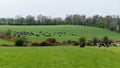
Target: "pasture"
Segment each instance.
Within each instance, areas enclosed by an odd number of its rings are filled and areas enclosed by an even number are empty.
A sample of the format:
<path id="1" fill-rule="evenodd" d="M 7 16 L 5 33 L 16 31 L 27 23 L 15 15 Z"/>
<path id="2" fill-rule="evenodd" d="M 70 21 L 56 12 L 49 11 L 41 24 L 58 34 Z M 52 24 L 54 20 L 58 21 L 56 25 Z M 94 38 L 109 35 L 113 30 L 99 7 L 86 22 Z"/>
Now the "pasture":
<path id="1" fill-rule="evenodd" d="M 60 42 L 68 40 L 76 40 L 74 41 L 79 40 L 77 39 L 81 36 L 84 36 L 89 40 L 93 38 L 94 37 L 103 38 L 101 37 L 108 36 L 110 39 L 115 40 L 119 40 L 120 38 L 119 34 L 120 36 L 120 34 L 116 32 L 114 32 L 104 29 L 93 27 L 84 26 L 72 25 L 58 25 L 52 26 L 54 25 L 48 26 L 21 26 L 5 25 L 6 26 L 2 25 L 0 27 L 0 31 L 8 30 L 8 29 L 12 30 L 12 34 L 19 32 L 30 32 L 28 33 L 32 32 L 34 34 L 30 35 L 25 34 L 27 35 L 25 35 L 29 41 L 37 41 L 39 42 L 44 40 L 49 37 L 42 36 L 44 35 L 43 34 L 50 34 L 49 38 L 50 37 L 52 37 L 57 39 L 57 41 L 61 41 Z M 0 40 L 4 42 L 1 43 L 6 43 L 9 41 Z M 41 35 L 40 33 L 41 31 L 42 33 Z M 11 42 L 10 42 L 11 44 L 13 43 Z M 35 35 L 37 34 L 38 36 Z"/>
<path id="2" fill-rule="evenodd" d="M 118 47 L 112 47 L 112 46 L 108 48 L 101 47 L 103 48 L 93 47 L 95 46 L 89 47 L 81 48 L 78 46 L 55 46 L 37 47 L 33 46 L 21 47 L 12 46 L 10 47 L 0 46 L 0 68 L 119 68 L 120 66 L 120 48 Z M 100 39 L 104 37 L 104 36 L 108 36 L 110 39 L 115 40 L 119 40 L 120 38 L 119 33 L 110 31 L 108 30 L 94 27 L 82 26 L 68 25 L 44 26 L 14 26 L 6 25 L 8 26 L 1 25 L 0 28 L 1 28 L 0 31 L 4 31 L 9 29 L 12 30 L 12 36 L 15 36 L 15 34 L 22 34 L 26 36 L 29 41 L 35 41 L 40 42 L 46 39 L 47 38 L 52 37 L 56 39 L 58 41 L 63 42 L 61 41 L 73 40 L 77 41 L 80 36 L 84 36 L 88 39 L 86 40 L 90 40 L 94 37 L 98 37 Z M 0 39 L 0 44 L 14 44 L 14 42 Z M 47 35 L 44 35 L 45 34 Z"/>
<path id="3" fill-rule="evenodd" d="M 120 50 L 119 46 L 118 48 L 115 47 L 105 48 L 91 47 L 81 48 L 73 46 L 56 46 L 54 47 L 0 47 L 0 68 L 119 68 L 120 66 Z"/>

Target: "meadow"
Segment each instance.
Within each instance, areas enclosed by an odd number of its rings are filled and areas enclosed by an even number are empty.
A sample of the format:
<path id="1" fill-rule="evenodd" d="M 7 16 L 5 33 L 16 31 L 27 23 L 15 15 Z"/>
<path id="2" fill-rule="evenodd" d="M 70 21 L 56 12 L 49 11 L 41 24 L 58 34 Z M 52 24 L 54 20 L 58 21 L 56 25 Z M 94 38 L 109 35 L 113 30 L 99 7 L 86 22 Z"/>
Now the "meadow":
<path id="1" fill-rule="evenodd" d="M 83 48 L 72 46 L 56 46 L 54 47 L 0 47 L 0 68 L 119 68 L 120 66 L 120 50 L 118 46 L 118 48 L 114 47 L 106 48 L 90 47 Z"/>
<path id="2" fill-rule="evenodd" d="M 101 39 L 102 38 L 105 36 L 108 36 L 110 39 L 115 40 L 119 40 L 120 38 L 119 33 L 115 32 L 105 29 L 103 29 L 95 27 L 82 26 L 74 25 L 58 25 L 52 26 L 54 25 L 49 26 L 51 25 L 47 26 L 36 26 L 38 25 L 34 26 L 21 26 L 5 25 L 1 25 L 0 27 L 0 31 L 8 30 L 8 29 L 12 30 L 12 35 L 14 31 L 19 32 L 25 31 L 28 32 L 32 32 L 37 34 L 41 31 L 43 32 L 47 32 L 53 34 L 50 36 L 54 38 L 58 40 L 56 41 L 60 41 L 60 42 L 68 40 L 73 40 L 77 41 L 80 36 L 85 36 L 87 39 L 88 40 L 92 39 L 93 37 L 97 37 Z M 37 41 L 39 42 L 44 40 L 48 37 L 45 37 L 41 35 L 39 37 L 37 36 L 27 36 L 27 39 L 30 41 Z M 62 36 L 56 35 L 52 35 L 56 32 L 65 32 L 68 34 L 64 35 L 60 35 Z M 4 41 L 6 40 L 0 40 L 1 41 L 2 41 L 2 45 L 4 43 L 8 43 L 8 44 L 11 43 L 12 45 L 12 42 Z M 75 34 L 75 36 L 70 35 L 72 34 Z"/>
<path id="3" fill-rule="evenodd" d="M 112 47 L 106 48 L 104 47 L 100 48 L 93 46 L 86 46 L 85 48 L 81 48 L 78 46 L 70 46 L 72 45 L 66 46 L 62 46 L 58 45 L 60 46 L 48 46 L 40 47 L 30 46 L 20 47 L 12 46 L 10 47 L 0 46 L 0 68 L 119 68 L 120 66 L 120 48 L 118 47 Z M 97 37 L 100 39 L 104 37 L 104 36 L 108 36 L 110 39 L 115 40 L 119 40 L 120 38 L 119 33 L 107 30 L 108 29 L 104 29 L 93 27 L 84 26 L 66 25 L 60 25 L 52 26 L 54 25 L 48 26 L 14 26 L 6 25 L 8 26 L 1 25 L 0 27 L 0 31 L 4 31 L 9 29 L 12 30 L 12 34 L 14 34 L 15 30 L 17 32 L 27 31 L 25 32 L 32 32 L 36 34 L 37 34 L 41 31 L 43 32 L 47 32 L 53 34 L 50 36 L 56 39 L 61 42 L 64 41 L 69 40 L 73 40 L 77 41 L 80 36 L 85 36 L 87 39 L 88 40 L 92 39 L 93 37 Z M 35 41 L 40 42 L 49 37 L 46 37 L 41 35 L 39 36 L 33 36 L 35 35 L 29 36 L 27 34 L 27 39 L 30 41 Z M 10 41 L 5 41 L 7 40 L 0 39 L 0 44 L 14 44 L 14 42 Z M 62 35 L 56 34 L 55 36 L 54 33 L 57 32 L 66 32 L 66 34 Z M 75 36 L 74 36 L 70 34 L 75 34 Z"/>

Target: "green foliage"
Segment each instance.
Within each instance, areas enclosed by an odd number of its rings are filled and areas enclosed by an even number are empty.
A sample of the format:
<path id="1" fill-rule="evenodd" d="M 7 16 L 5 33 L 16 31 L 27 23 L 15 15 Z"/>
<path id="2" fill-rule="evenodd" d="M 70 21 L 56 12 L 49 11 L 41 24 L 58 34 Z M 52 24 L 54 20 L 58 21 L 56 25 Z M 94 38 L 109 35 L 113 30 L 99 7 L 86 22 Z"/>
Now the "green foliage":
<path id="1" fill-rule="evenodd" d="M 40 45 L 43 46 L 52 46 L 57 45 L 57 42 L 55 38 L 48 38 L 44 41 L 42 41 Z"/>
<path id="2" fill-rule="evenodd" d="M 56 43 L 56 39 L 54 38 L 48 38 L 45 40 L 51 43 Z"/>
<path id="3" fill-rule="evenodd" d="M 79 44 L 76 40 L 75 42 L 74 40 L 73 45 L 78 46 Z"/>
<path id="4" fill-rule="evenodd" d="M 85 47 L 86 43 L 86 38 L 83 36 L 79 38 L 80 47 Z"/>
<path id="5" fill-rule="evenodd" d="M 22 39 L 17 39 L 15 42 L 15 46 L 23 46 L 24 44 L 24 40 Z"/>
<path id="6" fill-rule="evenodd" d="M 86 43 L 86 37 L 83 36 L 79 38 L 79 43 Z"/>
<path id="7" fill-rule="evenodd" d="M 75 14 L 73 15 L 68 15 L 63 19 L 59 17 L 54 18 L 50 18 L 46 16 L 40 15 L 37 16 L 37 20 L 34 16 L 29 15 L 25 17 L 27 18 L 25 18 L 21 16 L 19 16 L 19 15 L 14 18 L 0 18 L 0 24 L 5 25 L 69 25 L 67 24 L 72 25 L 83 25 L 83 26 L 85 25 L 90 26 L 94 26 L 107 29 L 109 30 L 116 31 L 117 29 L 118 33 L 120 30 L 120 23 L 119 19 L 120 21 L 119 15 L 112 16 L 108 15 L 104 17 L 103 16 L 95 15 L 91 17 L 86 17 L 86 15 L 83 15 Z M 118 29 L 118 31 L 117 28 L 117 26 L 119 26 Z"/>
<path id="8" fill-rule="evenodd" d="M 51 46 L 52 44 L 48 41 L 42 41 L 39 46 Z"/>
<path id="9" fill-rule="evenodd" d="M 12 32 L 13 31 L 9 29 L 7 30 L 1 30 L 0 33 L 0 38 L 3 38 L 7 36 L 10 36 Z"/>
<path id="10" fill-rule="evenodd" d="M 93 41 L 92 40 L 88 40 L 86 43 L 86 45 L 91 46 L 93 46 Z"/>
<path id="11" fill-rule="evenodd" d="M 47 38 L 47 39 L 41 42 L 42 43 L 37 43 L 36 46 L 53 46 L 58 44 L 55 38 Z"/>
<path id="12" fill-rule="evenodd" d="M 97 45 L 97 44 L 99 41 L 100 40 L 96 37 L 94 37 L 93 40 L 93 45 Z"/>
<path id="13" fill-rule="evenodd" d="M 108 43 L 109 41 L 109 39 L 106 35 L 104 38 L 103 36 L 103 41 L 104 43 Z"/>
<path id="14" fill-rule="evenodd" d="M 10 30 L 5 31 L 5 35 L 7 36 L 11 35 L 12 31 L 13 30 L 8 29 Z"/>

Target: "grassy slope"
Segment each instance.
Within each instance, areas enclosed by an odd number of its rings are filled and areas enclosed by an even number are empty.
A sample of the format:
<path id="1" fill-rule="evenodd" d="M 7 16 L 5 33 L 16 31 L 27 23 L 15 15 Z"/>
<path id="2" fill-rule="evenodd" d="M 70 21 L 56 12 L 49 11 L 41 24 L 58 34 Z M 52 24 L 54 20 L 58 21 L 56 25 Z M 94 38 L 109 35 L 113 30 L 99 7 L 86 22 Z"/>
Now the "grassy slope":
<path id="1" fill-rule="evenodd" d="M 0 68 L 119 68 L 120 66 L 120 49 L 118 48 L 112 47 L 108 49 L 106 48 L 100 48 L 100 49 L 96 47 L 92 47 L 82 48 L 70 46 L 68 47 L 62 46 L 58 46 L 60 47 L 0 47 Z"/>
<path id="2" fill-rule="evenodd" d="M 78 34 L 76 35 L 80 35 L 78 36 L 73 36 L 67 35 L 60 37 L 58 35 L 54 36 L 51 37 L 55 37 L 58 41 L 71 40 L 76 40 L 80 37 L 79 36 L 85 36 L 88 38 L 86 39 L 91 39 L 95 36 L 100 37 L 98 38 L 102 38 L 104 36 L 109 36 L 111 39 L 116 40 L 120 40 L 120 34 L 116 32 L 114 32 L 104 29 L 92 27 L 82 26 L 67 25 L 63 25 L 49 26 L 7 26 L 9 25 L 6 26 L 2 25 L 1 27 L 0 25 L 0 30 L 3 30 L 10 29 L 14 31 L 31 31 L 37 33 L 40 31 L 52 33 L 53 34 L 55 32 L 67 32 L 68 34 L 73 33 Z M 47 37 L 39 36 L 41 37 L 32 36 L 28 36 L 29 41 L 30 40 L 41 41 L 45 39 Z"/>

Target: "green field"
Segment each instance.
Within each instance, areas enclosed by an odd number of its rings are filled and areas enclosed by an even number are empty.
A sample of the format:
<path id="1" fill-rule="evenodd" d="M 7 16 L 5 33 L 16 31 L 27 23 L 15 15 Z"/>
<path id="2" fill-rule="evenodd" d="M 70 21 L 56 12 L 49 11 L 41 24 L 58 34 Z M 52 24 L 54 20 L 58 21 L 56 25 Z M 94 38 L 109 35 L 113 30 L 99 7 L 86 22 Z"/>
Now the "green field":
<path id="1" fill-rule="evenodd" d="M 105 36 L 108 36 L 110 39 L 115 40 L 120 40 L 120 33 L 114 32 L 104 29 L 93 27 L 84 26 L 66 25 L 62 25 L 48 26 L 12 26 L 6 25 L 8 26 L 1 25 L 0 27 L 0 31 L 11 29 L 13 31 L 19 31 L 17 32 L 22 31 L 27 31 L 37 33 L 40 31 L 44 32 L 48 32 L 52 34 L 55 32 L 65 32 L 68 34 L 64 35 L 63 34 L 60 38 L 58 35 L 53 36 L 55 35 L 50 36 L 56 38 L 58 42 L 59 41 L 74 40 L 79 40 L 77 39 L 81 36 L 85 36 L 87 39 L 91 39 L 96 36 L 96 37 L 101 38 Z M 46 37 L 45 37 L 41 35 L 41 36 L 38 37 L 34 36 L 27 36 L 28 40 L 33 41 L 37 41 L 39 42 L 46 39 Z M 75 36 L 68 35 L 72 33 L 73 33 L 77 35 Z"/>
<path id="2" fill-rule="evenodd" d="M 118 47 L 119 48 L 114 47 L 106 48 L 90 47 L 82 48 L 71 46 L 58 46 L 56 47 L 0 47 L 0 68 L 119 68 L 120 66 L 120 48 Z"/>
<path id="3" fill-rule="evenodd" d="M 6 47 L 0 46 L 0 68 L 119 68 L 120 66 L 120 48 L 114 47 L 106 48 L 90 47 L 82 48 L 75 46 L 59 46 L 49 47 L 51 46 L 45 47 L 14 47 Z M 12 35 L 14 31 L 21 32 L 21 31 L 25 31 L 37 33 L 40 31 L 44 32 L 48 32 L 52 34 L 52 35 L 51 37 L 58 39 L 56 40 L 62 42 L 68 40 L 79 40 L 77 39 L 81 36 L 84 36 L 89 40 L 96 36 L 96 37 L 101 38 L 105 36 L 108 36 L 110 39 L 115 40 L 120 40 L 120 33 L 114 32 L 104 29 L 93 27 L 84 26 L 66 25 L 47 26 L 7 26 L 1 25 L 0 27 L 0 31 L 2 31 L 10 29 L 12 30 Z M 39 42 L 48 38 L 41 35 L 39 37 L 33 36 L 27 36 L 28 40 L 31 41 L 37 41 Z M 14 44 L 14 42 L 0 39 L 0 44 Z M 58 35 L 53 35 L 55 32 L 65 32 L 68 34 L 60 36 Z M 73 33 L 77 35 L 76 36 L 72 36 L 69 34 Z"/>

